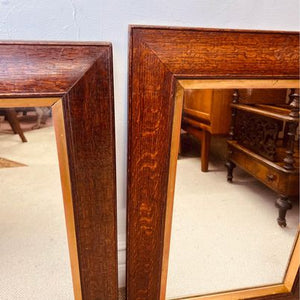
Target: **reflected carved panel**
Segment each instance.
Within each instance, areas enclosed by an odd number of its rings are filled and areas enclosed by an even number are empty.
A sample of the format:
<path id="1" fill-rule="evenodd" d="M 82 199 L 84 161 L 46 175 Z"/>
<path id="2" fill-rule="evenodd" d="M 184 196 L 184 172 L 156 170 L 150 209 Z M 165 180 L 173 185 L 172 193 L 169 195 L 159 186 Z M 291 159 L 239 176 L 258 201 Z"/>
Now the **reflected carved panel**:
<path id="1" fill-rule="evenodd" d="M 282 130 L 283 122 L 278 120 L 243 111 L 239 111 L 236 117 L 236 133 L 235 137 L 238 143 L 242 145 L 256 153 L 272 161 L 276 161 L 276 143 L 278 139 L 278 133 Z"/>

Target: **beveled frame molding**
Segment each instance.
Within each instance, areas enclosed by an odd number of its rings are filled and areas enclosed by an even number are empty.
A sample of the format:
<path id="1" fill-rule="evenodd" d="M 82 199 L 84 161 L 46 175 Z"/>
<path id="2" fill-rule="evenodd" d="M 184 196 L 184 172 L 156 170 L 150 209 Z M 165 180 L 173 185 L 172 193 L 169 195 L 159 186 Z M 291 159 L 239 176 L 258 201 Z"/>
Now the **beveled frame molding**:
<path id="1" fill-rule="evenodd" d="M 0 42 L 0 107 L 52 106 L 58 153 L 71 264 L 74 294 L 75 300 L 116 300 L 118 296 L 117 273 L 117 239 L 116 216 L 116 187 L 114 121 L 112 54 L 112 47 L 109 43 L 33 42 Z"/>
<path id="2" fill-rule="evenodd" d="M 165 296 L 166 261 L 168 257 L 170 218 L 169 214 L 172 209 L 168 193 L 169 182 L 173 180 L 169 173 L 170 165 L 172 132 L 176 126 L 175 113 L 175 105 L 182 96 L 182 82 L 198 85 L 197 80 L 251 79 L 282 80 L 299 79 L 299 41 L 297 32 L 288 32 L 210 29 L 165 27 L 130 26 L 129 78 L 129 118 L 128 163 L 127 248 L 127 299 L 164 300 Z M 265 296 L 260 299 L 294 299 L 293 291 L 297 290 L 298 283 L 294 275 L 293 279 L 289 278 L 288 287 L 275 290 L 271 287 L 268 293 L 251 294 L 252 289 L 247 295 L 237 295 L 247 298 L 279 293 L 278 295 Z M 298 271 L 299 261 L 296 265 Z"/>

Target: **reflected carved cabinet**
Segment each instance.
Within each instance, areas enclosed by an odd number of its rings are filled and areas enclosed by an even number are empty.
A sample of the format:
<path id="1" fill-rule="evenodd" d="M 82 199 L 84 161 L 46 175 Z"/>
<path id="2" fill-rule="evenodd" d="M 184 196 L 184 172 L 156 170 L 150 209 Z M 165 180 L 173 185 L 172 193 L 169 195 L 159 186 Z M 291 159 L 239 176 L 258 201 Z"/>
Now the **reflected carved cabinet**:
<path id="1" fill-rule="evenodd" d="M 293 88 L 286 98 L 287 90 L 235 90 L 233 94 L 233 98 L 231 106 L 232 110 L 232 124 L 230 130 L 228 142 L 228 160 L 226 164 L 228 170 L 227 181 L 232 182 L 233 174 L 233 168 L 237 165 L 255 177 L 267 186 L 279 194 L 279 198 L 276 201 L 276 206 L 279 210 L 278 224 L 283 227 L 287 226 L 285 217 L 287 210 L 292 208 L 291 199 L 299 194 L 299 141 L 297 137 L 297 130 L 299 122 L 299 95 Z"/>

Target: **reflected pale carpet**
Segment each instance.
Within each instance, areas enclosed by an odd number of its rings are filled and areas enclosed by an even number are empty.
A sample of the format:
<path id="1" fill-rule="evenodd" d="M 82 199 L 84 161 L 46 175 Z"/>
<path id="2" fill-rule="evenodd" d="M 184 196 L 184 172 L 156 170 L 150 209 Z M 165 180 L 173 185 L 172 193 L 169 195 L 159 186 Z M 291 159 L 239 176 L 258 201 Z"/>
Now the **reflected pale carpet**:
<path id="1" fill-rule="evenodd" d="M 293 246 L 299 222 L 299 208 L 296 200 L 294 203 L 294 208 L 287 213 L 287 228 L 282 228 L 277 225 L 276 219 L 278 215 L 278 211 L 274 204 L 277 194 L 238 168 L 235 169 L 233 183 L 227 183 L 224 162 L 220 157 L 213 153 L 210 158 L 209 173 L 201 172 L 200 158 L 189 155 L 178 160 L 176 180 L 173 219 L 167 291 L 168 299 L 219 292 L 231 290 L 273 284 L 282 282 Z M 224 143 L 219 145 L 224 149 Z"/>
<path id="2" fill-rule="evenodd" d="M 0 193 L 1 197 L 0 206 L 0 296 L 0 300 L 69 300 L 74 299 L 72 285 L 64 215 L 54 131 L 51 127 L 26 132 L 27 143 L 22 143 L 18 135 L 8 133 L 0 134 L 0 156 L 10 161 L 16 161 L 28 165 L 21 168 L 0 168 Z"/>

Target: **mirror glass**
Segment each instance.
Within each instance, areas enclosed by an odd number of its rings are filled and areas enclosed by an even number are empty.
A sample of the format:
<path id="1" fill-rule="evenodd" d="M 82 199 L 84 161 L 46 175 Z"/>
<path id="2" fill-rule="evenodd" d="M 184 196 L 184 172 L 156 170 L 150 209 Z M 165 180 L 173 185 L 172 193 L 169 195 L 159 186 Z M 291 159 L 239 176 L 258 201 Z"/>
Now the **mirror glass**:
<path id="1" fill-rule="evenodd" d="M 69 258 L 62 194 L 54 129 L 52 119 L 52 112 L 50 107 L 15 107 L 11 108 L 3 107 L 0 111 L 0 193 L 1 197 L 0 206 L 0 256 L 1 260 L 0 269 L 1 276 L 0 285 L 0 299 L 12 300 L 19 299 L 74 299 Z"/>
<path id="2" fill-rule="evenodd" d="M 283 283 L 294 248 L 299 224 L 299 203 L 298 198 L 299 164 L 298 113 L 299 98 L 297 89 L 283 88 L 248 88 L 246 83 L 244 88 L 219 88 L 184 90 L 182 114 L 180 132 L 174 133 L 179 136 L 176 176 L 166 294 L 166 299 L 178 299 L 208 294 L 277 284 Z"/>

